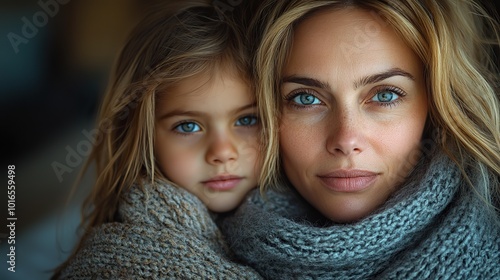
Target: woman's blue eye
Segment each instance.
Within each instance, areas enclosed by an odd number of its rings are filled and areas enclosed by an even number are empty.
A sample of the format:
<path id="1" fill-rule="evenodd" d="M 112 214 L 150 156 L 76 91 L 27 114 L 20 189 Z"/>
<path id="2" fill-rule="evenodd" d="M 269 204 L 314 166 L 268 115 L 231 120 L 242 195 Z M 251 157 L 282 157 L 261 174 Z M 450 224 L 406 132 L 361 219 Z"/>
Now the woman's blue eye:
<path id="1" fill-rule="evenodd" d="M 377 102 L 388 103 L 397 100 L 399 97 L 396 93 L 386 90 L 379 92 L 376 94 L 374 96 L 371 100 Z"/>
<path id="2" fill-rule="evenodd" d="M 295 95 L 292 100 L 296 103 L 302 105 L 312 105 L 321 104 L 321 102 L 318 98 L 311 94 L 303 93 Z"/>
<path id="3" fill-rule="evenodd" d="M 236 126 L 249 126 L 256 125 L 258 120 L 259 119 L 255 116 L 244 116 L 246 117 L 239 118 L 236 122 Z"/>
<path id="4" fill-rule="evenodd" d="M 182 133 L 192 133 L 200 131 L 201 129 L 198 124 L 197 124 L 193 122 L 185 122 L 178 125 L 174 128 L 174 130 Z"/>

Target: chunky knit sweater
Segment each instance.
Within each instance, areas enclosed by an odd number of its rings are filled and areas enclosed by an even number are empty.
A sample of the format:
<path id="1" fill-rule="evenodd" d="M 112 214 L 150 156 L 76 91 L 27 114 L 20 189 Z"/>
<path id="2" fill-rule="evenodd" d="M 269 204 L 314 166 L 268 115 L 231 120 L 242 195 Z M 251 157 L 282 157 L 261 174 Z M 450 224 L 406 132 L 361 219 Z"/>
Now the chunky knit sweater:
<path id="1" fill-rule="evenodd" d="M 262 279 L 253 269 L 232 261 L 230 252 L 219 230 L 206 207 L 197 197 L 182 189 L 166 185 L 159 185 L 156 189 L 146 184 L 144 191 L 136 185 L 124 195 L 119 206 L 117 221 L 93 228 L 83 246 L 62 273 L 61 278 L 80 279 L 230 279 Z"/>
<path id="2" fill-rule="evenodd" d="M 405 185 L 378 210 L 362 220 L 351 224 L 336 224 L 324 218 L 294 192 L 282 193 L 268 192 L 265 200 L 257 192 L 253 192 L 236 213 L 222 220 L 222 228 L 234 252 L 267 279 L 454 279 L 500 279 L 500 227 L 495 213 L 487 208 L 484 203 L 463 181 L 456 166 L 445 156 L 439 155 L 434 158 L 430 164 L 421 164 Z"/>

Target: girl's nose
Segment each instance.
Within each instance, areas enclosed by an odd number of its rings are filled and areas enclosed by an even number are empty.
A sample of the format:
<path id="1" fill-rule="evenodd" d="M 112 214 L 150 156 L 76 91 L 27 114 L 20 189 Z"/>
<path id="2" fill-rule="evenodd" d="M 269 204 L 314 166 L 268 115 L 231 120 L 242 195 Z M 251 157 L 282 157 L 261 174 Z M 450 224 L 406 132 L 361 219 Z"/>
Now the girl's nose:
<path id="1" fill-rule="evenodd" d="M 210 164 L 216 165 L 220 164 L 224 164 L 231 161 L 235 161 L 238 157 L 238 152 L 237 147 L 235 141 L 232 136 L 226 133 L 215 135 L 209 144 L 206 155 L 206 161 Z"/>

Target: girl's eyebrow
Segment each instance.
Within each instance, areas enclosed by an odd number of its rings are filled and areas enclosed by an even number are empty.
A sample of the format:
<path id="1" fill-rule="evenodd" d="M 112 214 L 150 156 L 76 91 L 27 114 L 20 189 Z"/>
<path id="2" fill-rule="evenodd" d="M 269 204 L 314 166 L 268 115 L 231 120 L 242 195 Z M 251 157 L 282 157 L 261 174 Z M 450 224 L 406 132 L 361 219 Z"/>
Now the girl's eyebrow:
<path id="1" fill-rule="evenodd" d="M 158 120 L 161 120 L 169 118 L 176 116 L 183 116 L 198 117 L 202 118 L 206 116 L 206 114 L 202 112 L 196 111 L 189 111 L 185 110 L 175 109 L 164 114 L 159 117 Z"/>
<path id="2" fill-rule="evenodd" d="M 169 118 L 175 116 L 185 116 L 196 117 L 205 118 L 210 114 L 208 113 L 199 111 L 185 110 L 179 109 L 175 109 L 173 110 L 168 112 L 162 115 L 157 120 L 161 120 Z M 252 108 L 254 108 L 258 105 L 256 102 L 252 102 L 254 103 L 251 103 L 235 109 L 234 109 L 228 113 L 231 114 L 235 114 L 242 111 Z"/>
<path id="3" fill-rule="evenodd" d="M 408 72 L 403 70 L 399 68 L 391 68 L 389 70 L 360 78 L 360 79 L 354 82 L 354 89 L 370 84 L 376 83 L 394 76 L 402 76 L 414 80 L 414 76 Z M 332 90 L 329 84 L 313 78 L 304 77 L 293 75 L 282 78 L 282 83 L 295 83 L 307 86 L 314 87 L 325 90 Z"/>
<path id="4" fill-rule="evenodd" d="M 237 113 L 248 109 L 257 107 L 257 102 L 254 102 L 243 106 L 239 108 L 237 108 L 230 113 Z"/>

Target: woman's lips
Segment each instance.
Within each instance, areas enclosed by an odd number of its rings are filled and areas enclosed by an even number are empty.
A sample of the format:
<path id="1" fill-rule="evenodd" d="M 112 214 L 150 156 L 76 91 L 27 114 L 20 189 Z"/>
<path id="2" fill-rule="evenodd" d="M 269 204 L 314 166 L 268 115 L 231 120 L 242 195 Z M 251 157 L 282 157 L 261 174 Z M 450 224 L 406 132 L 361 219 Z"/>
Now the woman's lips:
<path id="1" fill-rule="evenodd" d="M 202 182 L 205 186 L 205 187 L 218 191 L 224 191 L 232 189 L 238 185 L 240 183 L 239 182 L 244 178 L 236 176 L 229 175 L 225 176 L 217 176 L 210 179 Z"/>
<path id="2" fill-rule="evenodd" d="M 377 178 L 378 174 L 373 172 L 362 170 L 338 170 L 325 174 L 323 174 L 318 176 L 325 186 L 330 189 L 334 191 L 341 192 L 358 192 L 368 188 L 372 185 Z"/>

